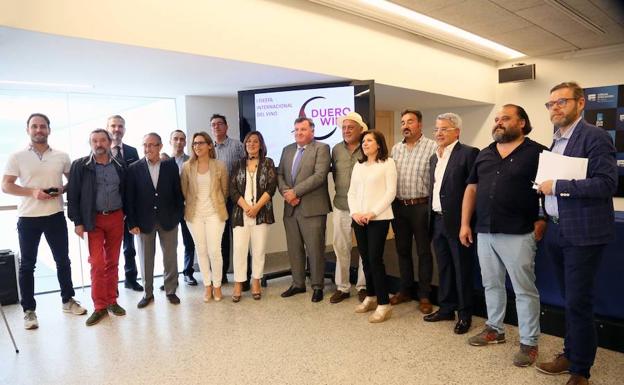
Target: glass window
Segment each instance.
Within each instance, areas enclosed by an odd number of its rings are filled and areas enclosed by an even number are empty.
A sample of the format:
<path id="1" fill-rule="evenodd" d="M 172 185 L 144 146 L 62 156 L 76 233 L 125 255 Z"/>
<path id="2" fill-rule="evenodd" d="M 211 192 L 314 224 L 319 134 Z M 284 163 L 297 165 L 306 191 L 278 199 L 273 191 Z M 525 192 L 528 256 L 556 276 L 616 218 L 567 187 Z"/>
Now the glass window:
<path id="1" fill-rule="evenodd" d="M 31 113 L 39 112 L 49 116 L 51 123 L 50 146 L 69 153 L 72 160 L 89 154 L 88 133 L 96 128 L 105 128 L 107 119 L 111 115 L 121 115 L 126 120 L 126 133 L 124 137 L 124 143 L 134 146 L 142 157 L 142 136 L 149 132 L 157 132 L 163 139 L 163 151 L 169 151 L 168 137 L 171 131 L 177 128 L 177 121 L 175 99 L 119 96 L 107 96 L 86 94 L 0 90 L 0 167 L 3 173 L 8 156 L 13 152 L 28 146 L 29 139 L 26 133 L 26 120 Z M 84 279 L 85 286 L 90 284 L 88 253 L 85 241 L 80 241 L 73 231 L 74 227 L 72 222 L 68 220 L 69 248 L 74 286 L 80 287 Z M 35 274 L 35 289 L 37 293 L 59 290 L 54 261 L 44 236 L 42 237 Z M 19 251 L 16 229 L 16 210 L 10 207 L 18 205 L 19 197 L 0 193 L 0 233 L 13 235 L 2 238 L 4 243 L 0 248 L 8 248 L 16 252 Z M 162 254 L 157 250 L 155 274 L 163 274 Z M 183 244 L 180 238 L 178 251 L 179 269 L 183 266 Z M 121 251 L 119 274 L 120 280 L 124 279 L 124 257 Z M 140 264 L 137 256 L 137 264 L 140 270 Z"/>

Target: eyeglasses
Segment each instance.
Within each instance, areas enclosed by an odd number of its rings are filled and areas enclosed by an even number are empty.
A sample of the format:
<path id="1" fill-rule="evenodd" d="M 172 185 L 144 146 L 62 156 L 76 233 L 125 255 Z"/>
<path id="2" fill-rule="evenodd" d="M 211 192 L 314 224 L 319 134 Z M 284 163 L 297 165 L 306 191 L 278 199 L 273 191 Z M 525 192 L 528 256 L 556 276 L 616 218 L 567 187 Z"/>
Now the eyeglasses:
<path id="1" fill-rule="evenodd" d="M 149 143 L 144 143 L 143 146 L 145 148 L 155 148 L 161 146 L 160 142 L 159 144 Z"/>
<path id="2" fill-rule="evenodd" d="M 218 127 L 225 126 L 225 123 L 221 122 L 214 122 L 216 123 L 211 123 L 211 127 Z"/>
<path id="3" fill-rule="evenodd" d="M 433 129 L 433 133 L 439 133 L 437 132 L 444 134 L 453 130 L 455 130 L 458 128 L 454 127 L 452 128 L 435 128 Z"/>
<path id="4" fill-rule="evenodd" d="M 194 147 L 204 145 L 208 143 L 206 141 L 202 141 L 200 142 L 193 142 L 192 145 Z"/>
<path id="5" fill-rule="evenodd" d="M 554 101 L 550 101 L 545 103 L 545 107 L 550 110 L 551 109 L 556 105 L 561 108 L 562 108 L 566 106 L 568 101 L 571 100 L 576 100 L 579 98 L 560 98 Z"/>

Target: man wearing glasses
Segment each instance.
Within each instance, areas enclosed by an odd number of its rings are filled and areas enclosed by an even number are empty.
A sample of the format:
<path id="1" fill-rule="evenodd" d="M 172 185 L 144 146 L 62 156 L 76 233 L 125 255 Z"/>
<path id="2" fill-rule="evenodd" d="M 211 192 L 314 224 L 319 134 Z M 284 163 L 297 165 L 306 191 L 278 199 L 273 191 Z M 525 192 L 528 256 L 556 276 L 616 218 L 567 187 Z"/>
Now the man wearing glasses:
<path id="1" fill-rule="evenodd" d="M 439 281 L 438 295 L 440 308 L 434 313 L 424 316 L 424 322 L 435 322 L 455 319 L 455 311 L 457 311 L 459 320 L 454 327 L 454 334 L 465 334 L 471 326 L 472 306 L 472 267 L 475 259 L 474 248 L 462 246 L 459 240 L 462 201 L 467 179 L 471 171 L 479 151 L 478 149 L 459 142 L 462 119 L 455 113 L 446 113 L 438 116 L 435 124 L 434 137 L 438 147 L 435 154 L 430 157 L 430 225 L 432 237 L 432 243 L 438 263 Z"/>
<path id="2" fill-rule="evenodd" d="M 137 236 L 139 255 L 141 259 L 145 288 L 145 295 L 138 304 L 137 308 L 143 308 L 147 306 L 154 300 L 153 291 L 153 281 L 156 235 L 158 234 L 163 255 L 164 275 L 164 287 L 167 299 L 173 304 L 179 304 L 180 300 L 175 293 L 178 285 L 177 251 L 178 233 L 178 225 L 183 215 L 184 203 L 181 187 L 179 171 L 174 159 L 160 161 L 160 151 L 162 147 L 161 137 L 155 133 L 149 133 L 143 137 L 144 158 L 128 167 L 126 189 L 127 214 L 126 219 L 131 233 Z"/>
<path id="3" fill-rule="evenodd" d="M 609 135 L 602 129 L 587 123 L 582 118 L 585 101 L 582 88 L 576 82 L 564 82 L 553 87 L 550 92 L 550 100 L 545 104 L 556 130 L 551 151 L 562 155 L 589 159 L 586 178 L 579 180 L 549 180 L 540 184 L 539 191 L 545 195 L 545 209 L 550 222 L 545 237 L 545 247 L 555 264 L 556 274 L 565 303 L 566 333 L 563 353 L 559 354 L 554 361 L 541 363 L 536 366 L 539 371 L 549 374 L 571 374 L 568 384 L 587 384 L 595 357 L 597 346 L 596 330 L 594 324 L 593 297 L 596 275 L 604 248 L 615 237 L 613 197 L 616 191 L 618 174 L 614 145 Z"/>
<path id="4" fill-rule="evenodd" d="M 246 157 L 243 145 L 239 140 L 231 138 L 227 136 L 228 126 L 227 121 L 225 116 L 218 114 L 213 114 L 210 121 L 215 143 L 216 158 L 225 163 L 229 175 L 231 175 L 234 164 L 240 159 Z M 226 196 L 226 206 L 228 213 L 228 218 L 225 223 L 221 244 L 223 260 L 223 268 L 222 283 L 228 283 L 227 274 L 229 268 L 231 252 L 230 243 L 232 235 L 232 230 L 231 223 L 229 218 L 232 212 L 233 204 L 230 198 Z M 244 291 L 249 289 L 249 280 L 243 284 Z M 247 266 L 251 266 L 250 262 Z"/>

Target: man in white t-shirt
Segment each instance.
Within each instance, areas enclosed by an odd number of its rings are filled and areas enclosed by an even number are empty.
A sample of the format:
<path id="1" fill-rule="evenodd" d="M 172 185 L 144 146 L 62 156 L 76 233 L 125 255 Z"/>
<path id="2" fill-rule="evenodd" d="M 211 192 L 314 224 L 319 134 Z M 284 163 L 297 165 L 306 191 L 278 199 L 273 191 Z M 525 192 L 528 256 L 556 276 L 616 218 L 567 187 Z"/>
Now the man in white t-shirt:
<path id="1" fill-rule="evenodd" d="M 62 175 L 68 176 L 71 164 L 69 156 L 65 153 L 51 148 L 48 144 L 48 137 L 50 133 L 50 122 L 47 116 L 36 112 L 28 118 L 26 131 L 30 137 L 30 144 L 27 148 L 10 155 L 2 180 L 2 192 L 22 197 L 18 210 L 18 221 L 17 226 L 21 259 L 19 270 L 19 283 L 22 298 L 21 302 L 24 312 L 24 328 L 29 329 L 39 328 L 35 311 L 36 307 L 34 296 L 34 272 L 41 235 L 44 234 L 55 260 L 63 305 L 63 311 L 79 315 L 86 314 L 86 310 L 72 298 L 75 294 L 72 282 L 70 260 L 68 254 L 68 234 L 66 221 L 63 211 L 63 202 L 62 195 L 64 191 Z M 19 177 L 20 184 L 15 183 Z"/>

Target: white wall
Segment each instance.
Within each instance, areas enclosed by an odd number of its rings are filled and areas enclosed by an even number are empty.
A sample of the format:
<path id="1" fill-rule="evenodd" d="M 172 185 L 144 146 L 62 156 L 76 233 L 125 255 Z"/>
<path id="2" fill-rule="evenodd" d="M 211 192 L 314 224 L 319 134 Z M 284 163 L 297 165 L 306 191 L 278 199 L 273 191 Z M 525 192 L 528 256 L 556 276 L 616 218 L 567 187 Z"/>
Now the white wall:
<path id="1" fill-rule="evenodd" d="M 494 83 L 496 79 L 495 62 L 374 22 L 306 1 L 278 0 L 236 0 L 220 1 L 188 0 L 181 2 L 162 0 L 145 1 L 109 0 L 100 2 L 77 0 L 2 0 L 3 8 L 0 14 L 0 25 L 61 35 L 210 56 L 295 69 L 354 79 L 373 79 L 384 84 L 492 103 L 495 97 Z M 266 85 L 272 84 L 272 79 L 266 79 Z"/>

